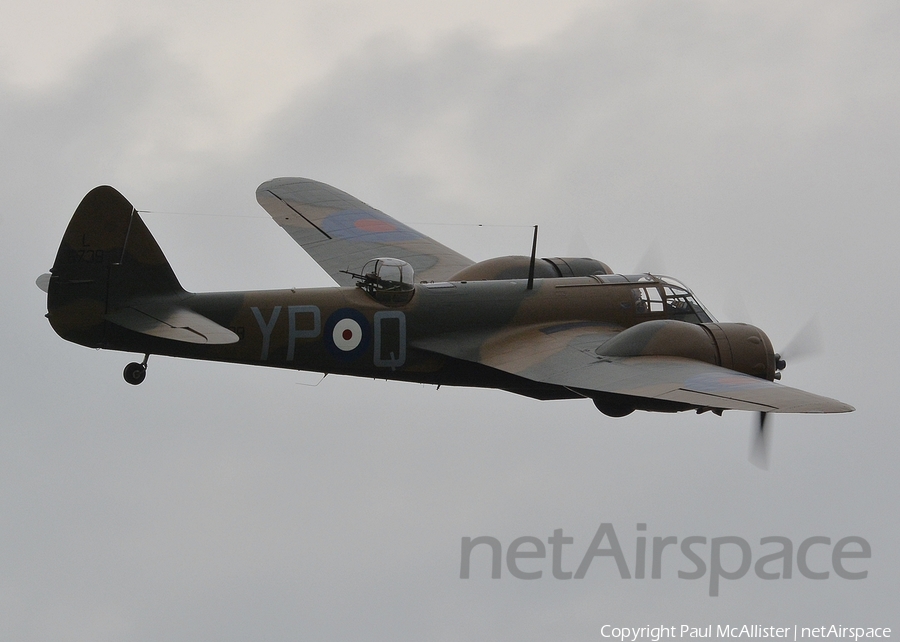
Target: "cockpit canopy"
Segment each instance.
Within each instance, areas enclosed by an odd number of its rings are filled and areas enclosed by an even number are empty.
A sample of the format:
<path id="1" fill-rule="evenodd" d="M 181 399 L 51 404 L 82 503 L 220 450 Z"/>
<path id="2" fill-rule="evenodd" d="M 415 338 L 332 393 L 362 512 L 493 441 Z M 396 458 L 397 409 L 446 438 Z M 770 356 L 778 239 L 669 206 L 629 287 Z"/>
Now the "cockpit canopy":
<path id="1" fill-rule="evenodd" d="M 714 322 L 715 319 L 684 284 L 674 278 L 665 276 L 659 276 L 659 287 L 638 288 L 633 292 L 635 297 L 635 308 L 637 312 L 651 312 L 664 310 L 670 318 L 693 323 L 705 323 Z"/>
<path id="2" fill-rule="evenodd" d="M 632 293 L 635 312 L 638 316 L 668 318 L 694 323 L 702 323 L 717 322 L 686 285 L 672 277 L 646 273 L 634 275 L 604 275 L 595 277 L 601 282 L 610 284 L 629 283 L 633 284 Z"/>
<path id="3" fill-rule="evenodd" d="M 415 288 L 413 267 L 405 261 L 394 258 L 377 258 L 369 261 L 365 264 L 361 275 L 356 275 L 358 278 L 357 285 L 379 301 L 388 304 L 402 304 L 408 302 L 413 296 Z"/>

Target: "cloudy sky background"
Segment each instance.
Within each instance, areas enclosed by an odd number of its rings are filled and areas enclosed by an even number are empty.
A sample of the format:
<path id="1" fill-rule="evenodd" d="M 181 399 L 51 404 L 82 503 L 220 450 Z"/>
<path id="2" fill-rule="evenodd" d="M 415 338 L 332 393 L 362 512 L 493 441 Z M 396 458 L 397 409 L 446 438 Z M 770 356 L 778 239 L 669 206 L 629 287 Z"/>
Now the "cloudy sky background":
<path id="1" fill-rule="evenodd" d="M 2 333 L 0 472 L 0 637 L 19 640 L 596 639 L 601 625 L 738 624 L 893 626 L 900 587 L 896 398 L 897 248 L 900 193 L 900 10 L 894 2 L 451 2 L 392 2 L 132 3 L 102 0 L 81 6 L 13 0 L 0 23 L 0 195 Z M 814 316 L 826 343 L 822 356 L 787 366 L 785 383 L 844 400 L 858 408 L 851 416 L 775 416 L 769 472 L 746 463 L 753 419 L 749 414 L 604 417 L 588 402 L 538 402 L 503 393 L 329 377 L 323 381 L 298 373 L 152 357 L 146 383 L 132 388 L 120 376 L 131 355 L 93 351 L 61 341 L 43 318 L 46 302 L 33 279 L 50 267 L 66 223 L 83 195 L 97 184 L 113 184 L 140 209 L 185 287 L 196 291 L 330 285 L 330 280 L 255 203 L 255 187 L 271 177 L 303 175 L 333 184 L 476 259 L 529 251 L 530 225 L 541 224 L 540 253 L 546 256 L 592 253 L 618 271 L 659 268 L 687 282 L 720 320 L 751 320 L 782 347 Z M 459 579 L 460 538 L 491 534 L 506 545 L 520 535 L 548 538 L 557 527 L 574 537 L 563 566 L 574 571 L 600 522 L 613 522 L 630 564 L 640 521 L 650 536 L 742 536 L 760 553 L 760 537 L 863 536 L 873 547 L 866 580 L 760 580 L 751 574 L 708 597 L 708 582 L 677 579 L 690 566 L 679 553 L 665 559 L 661 580 L 621 580 L 608 560 L 597 560 L 583 580 L 553 580 L 549 559 L 522 563 L 545 574 L 537 581 L 490 580 L 487 558 L 474 556 L 472 579 Z M 810 558 L 815 569 L 831 566 L 823 547 Z"/>

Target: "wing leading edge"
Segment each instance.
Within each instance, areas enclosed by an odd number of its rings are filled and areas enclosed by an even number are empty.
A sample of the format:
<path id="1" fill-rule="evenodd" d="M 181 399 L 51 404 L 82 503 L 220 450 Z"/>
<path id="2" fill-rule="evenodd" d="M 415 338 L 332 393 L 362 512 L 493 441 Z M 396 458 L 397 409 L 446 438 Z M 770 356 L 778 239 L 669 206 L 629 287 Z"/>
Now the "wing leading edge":
<path id="1" fill-rule="evenodd" d="M 578 328 L 564 332 L 549 332 L 541 325 L 504 334 L 483 343 L 480 337 L 451 336 L 415 341 L 418 348 L 478 363 L 537 382 L 562 386 L 589 397 L 594 393 L 615 394 L 681 403 L 700 408 L 788 413 L 837 413 L 854 411 L 853 407 L 833 399 L 817 395 L 700 361 L 678 357 L 649 356 L 631 357 L 610 357 L 598 355 L 595 350 L 617 332 L 612 328 Z"/>
<path id="2" fill-rule="evenodd" d="M 303 178 L 278 178 L 261 184 L 256 192 L 258 202 L 270 215 L 340 286 L 354 285 L 355 279 L 342 270 L 360 271 L 368 260 L 380 257 L 391 257 L 407 261 L 415 269 L 417 281 L 444 281 L 473 261 L 346 193 L 326 184 Z"/>

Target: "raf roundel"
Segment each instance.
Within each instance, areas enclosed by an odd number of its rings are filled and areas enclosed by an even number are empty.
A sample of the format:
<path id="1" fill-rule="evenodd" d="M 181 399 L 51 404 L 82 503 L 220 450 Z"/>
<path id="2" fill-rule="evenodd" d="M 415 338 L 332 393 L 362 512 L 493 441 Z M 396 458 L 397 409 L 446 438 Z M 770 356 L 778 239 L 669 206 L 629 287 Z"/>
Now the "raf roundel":
<path id="1" fill-rule="evenodd" d="M 323 334 L 327 348 L 335 356 L 342 360 L 354 360 L 363 354 L 369 345 L 371 331 L 367 320 L 359 311 L 349 308 L 345 308 L 335 311 L 326 322 Z"/>
<path id="2" fill-rule="evenodd" d="M 350 241 L 354 241 L 378 243 L 394 243 L 420 240 L 424 238 L 422 234 L 407 226 L 386 216 L 382 213 L 375 210 L 353 209 L 348 209 L 330 215 L 321 221 L 322 230 L 332 237 Z"/>
<path id="3" fill-rule="evenodd" d="M 335 324 L 332 334 L 332 338 L 334 343 L 337 348 L 345 352 L 349 352 L 357 348 L 362 340 L 362 329 L 359 323 L 355 320 L 351 318 L 343 318 Z"/>

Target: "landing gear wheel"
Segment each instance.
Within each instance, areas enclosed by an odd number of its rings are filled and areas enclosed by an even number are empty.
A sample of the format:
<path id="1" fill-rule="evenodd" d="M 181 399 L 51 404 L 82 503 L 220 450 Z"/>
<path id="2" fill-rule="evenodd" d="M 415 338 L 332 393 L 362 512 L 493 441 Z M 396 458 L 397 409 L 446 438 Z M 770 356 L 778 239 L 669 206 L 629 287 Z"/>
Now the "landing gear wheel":
<path id="1" fill-rule="evenodd" d="M 595 399 L 594 404 L 602 413 L 610 417 L 617 418 L 626 416 L 634 412 L 635 408 L 628 405 L 608 402 Z"/>
<path id="2" fill-rule="evenodd" d="M 141 363 L 132 362 L 127 365 L 124 370 L 123 375 L 126 382 L 132 385 L 138 385 L 143 382 L 146 376 L 146 365 Z"/>

